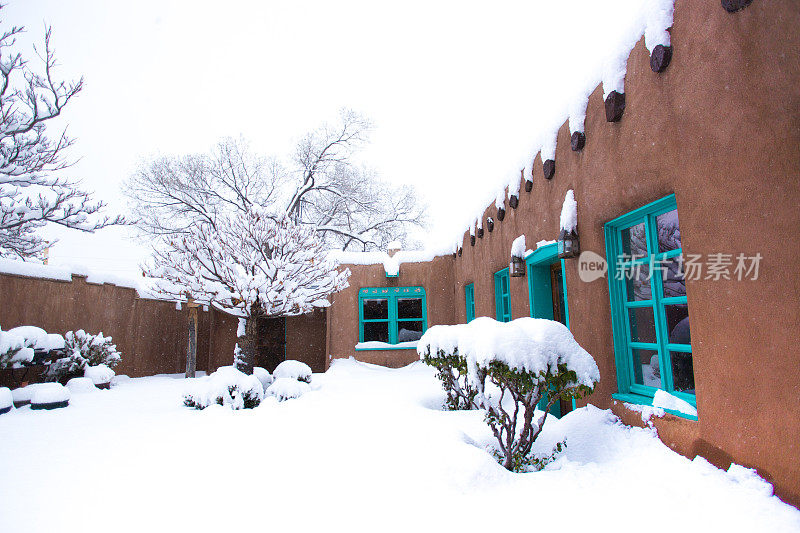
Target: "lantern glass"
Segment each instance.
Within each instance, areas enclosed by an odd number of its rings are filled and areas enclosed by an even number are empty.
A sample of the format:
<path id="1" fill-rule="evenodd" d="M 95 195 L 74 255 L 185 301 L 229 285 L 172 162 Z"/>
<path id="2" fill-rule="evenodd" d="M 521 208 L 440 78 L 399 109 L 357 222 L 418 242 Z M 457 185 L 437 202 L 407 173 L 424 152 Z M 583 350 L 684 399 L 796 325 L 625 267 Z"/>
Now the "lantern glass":
<path id="1" fill-rule="evenodd" d="M 509 273 L 510 277 L 523 277 L 525 274 L 525 263 L 523 259 L 519 257 L 513 257 L 509 265 Z"/>
<path id="2" fill-rule="evenodd" d="M 558 258 L 570 258 L 577 257 L 580 252 L 578 236 L 575 230 L 568 232 L 562 230 L 559 235 L 558 242 Z"/>

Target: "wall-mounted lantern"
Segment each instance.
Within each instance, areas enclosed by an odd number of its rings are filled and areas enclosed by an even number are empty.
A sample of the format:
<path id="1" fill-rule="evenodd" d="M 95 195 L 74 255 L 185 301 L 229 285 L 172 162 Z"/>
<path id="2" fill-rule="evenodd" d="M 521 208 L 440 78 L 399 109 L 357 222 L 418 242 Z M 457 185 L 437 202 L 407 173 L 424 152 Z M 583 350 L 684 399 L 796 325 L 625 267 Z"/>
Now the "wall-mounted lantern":
<path id="1" fill-rule="evenodd" d="M 568 231 L 562 228 L 559 234 L 557 243 L 558 249 L 558 258 L 573 258 L 579 256 L 580 252 L 579 239 L 577 232 L 575 229 Z"/>
<path id="2" fill-rule="evenodd" d="M 509 273 L 510 277 L 525 277 L 525 262 L 523 258 L 515 256 L 512 256 L 511 261 L 509 264 Z"/>

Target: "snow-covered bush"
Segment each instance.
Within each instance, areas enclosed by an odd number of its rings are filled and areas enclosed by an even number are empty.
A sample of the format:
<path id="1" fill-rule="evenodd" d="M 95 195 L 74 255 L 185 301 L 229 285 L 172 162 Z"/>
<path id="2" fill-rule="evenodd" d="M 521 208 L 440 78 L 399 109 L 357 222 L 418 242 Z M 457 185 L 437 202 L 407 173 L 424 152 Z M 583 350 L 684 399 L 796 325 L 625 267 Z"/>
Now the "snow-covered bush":
<path id="1" fill-rule="evenodd" d="M 265 391 L 273 383 L 274 379 L 272 375 L 265 369 L 261 367 L 253 367 L 253 374 L 261 383 Z"/>
<path id="2" fill-rule="evenodd" d="M 57 334 L 48 334 L 44 329 L 33 326 L 20 326 L 7 331 L 0 331 L 0 368 L 18 367 L 25 363 L 33 362 L 35 350 L 50 351 L 63 349 L 65 344 L 64 338 Z"/>
<path id="3" fill-rule="evenodd" d="M 10 389 L 6 387 L 0 387 L 0 415 L 10 411 L 14 405 L 13 395 Z"/>
<path id="4" fill-rule="evenodd" d="M 33 385 L 33 393 L 31 397 L 31 409 L 35 410 L 40 409 L 52 409 L 64 407 L 68 405 L 71 395 L 69 389 L 58 383 L 43 383 Z"/>
<path id="5" fill-rule="evenodd" d="M 258 378 L 253 375 L 247 375 L 232 366 L 220 367 L 217 371 L 206 377 L 192 379 L 188 388 L 183 397 L 183 402 L 185 406 L 197 409 L 204 409 L 208 406 L 216 404 L 229 407 L 234 410 L 253 408 L 260 404 L 264 396 L 264 389 Z"/>
<path id="6" fill-rule="evenodd" d="M 18 367 L 23 363 L 32 361 L 34 356 L 34 349 L 25 346 L 24 338 L 7 331 L 0 331 L 0 369 Z"/>
<path id="7" fill-rule="evenodd" d="M 66 387 L 70 390 L 71 393 L 81 393 L 97 391 L 98 389 L 90 378 L 86 377 L 76 377 L 71 379 L 66 383 Z"/>
<path id="8" fill-rule="evenodd" d="M 446 352 L 441 349 L 435 352 L 423 354 L 422 359 L 426 364 L 437 369 L 437 376 L 447 394 L 447 398 L 445 402 L 445 407 L 450 410 L 466 410 L 475 408 L 474 402 L 477 391 L 470 383 L 467 372 L 467 362 L 465 358 L 456 352 Z"/>
<path id="9" fill-rule="evenodd" d="M 498 442 L 497 456 L 503 466 L 512 471 L 525 471 L 536 467 L 543 461 L 532 456 L 531 449 L 543 426 L 549 409 L 558 401 L 582 397 L 591 392 L 600 378 L 596 362 L 577 342 L 565 326 L 553 320 L 522 318 L 504 324 L 483 316 L 467 324 L 451 326 L 434 326 L 427 331 L 419 342 L 418 352 L 423 360 L 434 362 L 445 360 L 441 367 L 466 367 L 466 376 L 463 383 L 471 388 L 469 394 L 448 390 L 448 399 L 453 394 L 461 401 L 474 391 L 474 395 L 468 406 L 484 410 L 486 421 Z M 536 406 L 545 398 L 545 412 L 535 416 Z M 462 384 L 458 379 L 446 380 L 443 385 Z"/>
<path id="10" fill-rule="evenodd" d="M 310 386 L 307 382 L 288 377 L 280 377 L 275 379 L 271 386 L 267 389 L 266 394 L 270 396 L 274 396 L 279 401 L 284 401 L 290 399 L 298 398 L 311 390 Z"/>
<path id="11" fill-rule="evenodd" d="M 98 365 L 92 366 L 86 365 L 84 369 L 84 377 L 90 379 L 95 386 L 105 385 L 109 385 L 116 373 L 103 363 Z"/>
<path id="12" fill-rule="evenodd" d="M 278 365 L 273 373 L 273 377 L 276 381 L 281 378 L 289 378 L 307 383 L 311 383 L 312 373 L 311 369 L 307 364 L 294 360 L 285 360 Z"/>
<path id="13" fill-rule="evenodd" d="M 95 367 L 99 365 L 105 365 L 109 370 L 117 365 L 121 359 L 121 355 L 117 350 L 111 336 L 105 337 L 101 332 L 96 335 L 87 333 L 83 330 L 67 332 L 65 336 L 65 345 L 66 357 L 53 364 L 48 375 L 53 379 L 60 381 L 83 375 L 87 367 Z"/>

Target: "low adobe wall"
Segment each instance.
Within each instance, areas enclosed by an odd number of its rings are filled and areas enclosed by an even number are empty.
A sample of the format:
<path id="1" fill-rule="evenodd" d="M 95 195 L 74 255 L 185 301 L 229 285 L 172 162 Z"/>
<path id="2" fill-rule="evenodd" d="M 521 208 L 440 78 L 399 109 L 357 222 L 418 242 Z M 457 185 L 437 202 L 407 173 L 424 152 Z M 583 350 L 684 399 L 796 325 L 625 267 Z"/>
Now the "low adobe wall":
<path id="1" fill-rule="evenodd" d="M 358 293 L 361 288 L 372 287 L 396 287 L 419 286 L 425 287 L 428 327 L 439 324 L 453 324 L 455 319 L 453 312 L 454 298 L 454 281 L 452 276 L 453 260 L 451 256 L 441 256 L 427 262 L 409 263 L 401 263 L 399 271 L 399 276 L 395 278 L 387 278 L 383 264 L 367 265 L 341 265 L 351 270 L 348 288 L 333 295 L 332 304 L 328 311 L 326 352 L 330 359 L 353 357 L 363 362 L 378 364 L 390 367 L 401 367 L 419 359 L 415 349 L 391 350 L 355 350 L 355 346 L 359 341 L 359 324 Z"/>
<path id="2" fill-rule="evenodd" d="M 85 276 L 72 275 L 72 281 L 23 277 L 19 275 L 0 274 L 0 325 L 6 330 L 23 325 L 34 325 L 52 333 L 64 334 L 68 331 L 82 329 L 91 333 L 103 332 L 105 336 L 111 336 L 122 356 L 121 363 L 114 369 L 117 373 L 137 377 L 165 373 L 181 373 L 185 371 L 187 346 L 188 308 L 177 309 L 174 302 L 140 298 L 135 289 L 105 283 L 101 284 L 87 283 Z M 200 308 L 198 314 L 197 370 L 211 372 L 220 366 L 231 363 L 238 322 L 237 318 L 212 308 L 208 312 Z"/>

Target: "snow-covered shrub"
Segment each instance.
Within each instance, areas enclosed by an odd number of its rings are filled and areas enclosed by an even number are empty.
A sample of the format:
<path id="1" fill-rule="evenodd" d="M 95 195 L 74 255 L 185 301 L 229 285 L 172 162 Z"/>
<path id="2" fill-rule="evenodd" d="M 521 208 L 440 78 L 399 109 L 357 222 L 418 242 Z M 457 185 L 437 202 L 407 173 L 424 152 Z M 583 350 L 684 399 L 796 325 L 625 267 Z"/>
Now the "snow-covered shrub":
<path id="1" fill-rule="evenodd" d="M 298 398 L 311 390 L 310 386 L 307 382 L 288 377 L 278 377 L 266 391 L 267 395 L 276 397 L 277 401 L 284 401 L 290 399 Z"/>
<path id="2" fill-rule="evenodd" d="M 90 378 L 86 377 L 76 377 L 71 379 L 66 383 L 66 387 L 70 390 L 71 393 L 81 393 L 97 391 L 98 389 Z"/>
<path id="3" fill-rule="evenodd" d="M 101 331 L 98 335 L 88 334 L 83 330 L 67 332 L 65 336 L 65 345 L 66 357 L 53 364 L 48 375 L 53 379 L 60 381 L 83 375 L 87 366 L 93 366 L 104 365 L 110 369 L 116 366 L 121 359 L 121 354 L 117 351 L 116 346 L 112 341 L 112 336 L 104 337 Z"/>
<path id="4" fill-rule="evenodd" d="M 265 369 L 261 367 L 253 367 L 253 374 L 261 383 L 265 391 L 273 383 L 274 379 L 272 375 Z"/>
<path id="5" fill-rule="evenodd" d="M 216 404 L 229 407 L 234 410 L 253 408 L 260 404 L 264 396 L 264 389 L 258 378 L 253 375 L 247 375 L 232 366 L 220 368 L 209 376 L 190 380 L 189 389 L 184 393 L 183 402 L 185 406 L 197 409 L 204 409 L 209 406 Z"/>
<path id="6" fill-rule="evenodd" d="M 600 378 L 596 362 L 577 342 L 565 326 L 552 320 L 523 318 L 504 323 L 483 317 L 466 324 L 450 326 L 434 326 L 424 334 L 418 345 L 418 352 L 423 360 L 431 358 L 431 354 L 441 354 L 435 357 L 454 357 L 453 361 L 463 360 L 466 366 L 466 383 L 476 391 L 470 406 L 486 411 L 485 419 L 498 442 L 497 456 L 504 467 L 513 471 L 523 471 L 537 467 L 537 463 L 542 461 L 531 456 L 532 445 L 540 433 L 546 419 L 548 410 L 558 401 L 583 397 L 591 392 Z M 545 412 L 535 415 L 536 406 L 545 398 Z"/>
<path id="7" fill-rule="evenodd" d="M 14 402 L 12 393 L 10 389 L 6 387 L 0 387 L 0 415 L 10 411 L 14 407 Z"/>
<path id="8" fill-rule="evenodd" d="M 281 378 L 289 378 L 307 383 L 311 383 L 312 373 L 311 369 L 307 364 L 294 360 L 285 360 L 278 365 L 273 373 L 273 378 L 277 380 Z"/>
<path id="9" fill-rule="evenodd" d="M 423 354 L 422 360 L 428 365 L 437 369 L 437 376 L 447 394 L 447 398 L 445 402 L 445 407 L 450 410 L 460 410 L 475 409 L 474 402 L 477 391 L 470 383 L 467 373 L 467 360 L 455 351 L 448 353 L 441 349 L 432 354 L 428 353 Z"/>
<path id="10" fill-rule="evenodd" d="M 92 366 L 86 365 L 84 369 L 84 377 L 90 379 L 95 386 L 105 385 L 109 385 L 115 374 L 116 373 L 103 363 L 98 365 Z"/>
<path id="11" fill-rule="evenodd" d="M 33 326 L 20 326 L 7 331 L 0 331 L 0 368 L 19 367 L 24 363 L 28 363 L 34 360 L 35 350 L 50 351 L 64 348 L 64 338 L 57 334 L 49 334 L 41 328 Z"/>
<path id="12" fill-rule="evenodd" d="M 32 361 L 34 356 L 34 350 L 30 347 L 26 347 L 24 338 L 8 331 L 0 331 L 0 369 L 18 367 L 23 363 Z"/>
<path id="13" fill-rule="evenodd" d="M 71 395 L 69 389 L 58 383 L 43 383 L 33 385 L 33 393 L 31 397 L 31 409 L 35 410 L 40 409 L 52 409 L 64 407 L 68 405 Z"/>

